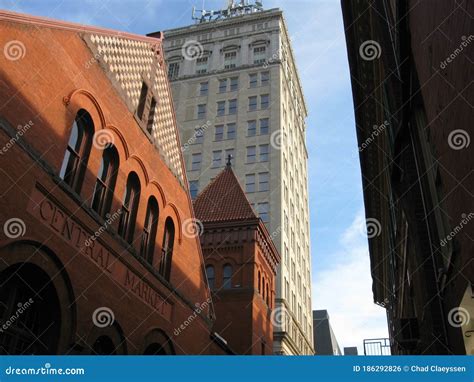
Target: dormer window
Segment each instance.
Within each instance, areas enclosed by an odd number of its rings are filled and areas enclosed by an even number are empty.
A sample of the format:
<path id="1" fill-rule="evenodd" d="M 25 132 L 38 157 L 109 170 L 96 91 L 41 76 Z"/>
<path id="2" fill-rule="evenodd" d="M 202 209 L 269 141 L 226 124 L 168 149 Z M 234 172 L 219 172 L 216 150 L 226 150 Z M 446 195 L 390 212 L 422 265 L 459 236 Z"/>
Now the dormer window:
<path id="1" fill-rule="evenodd" d="M 150 135 L 152 134 L 155 112 L 157 104 L 156 98 L 153 95 L 150 88 L 147 83 L 143 81 L 138 105 L 135 116 L 141 127 L 145 129 Z"/>

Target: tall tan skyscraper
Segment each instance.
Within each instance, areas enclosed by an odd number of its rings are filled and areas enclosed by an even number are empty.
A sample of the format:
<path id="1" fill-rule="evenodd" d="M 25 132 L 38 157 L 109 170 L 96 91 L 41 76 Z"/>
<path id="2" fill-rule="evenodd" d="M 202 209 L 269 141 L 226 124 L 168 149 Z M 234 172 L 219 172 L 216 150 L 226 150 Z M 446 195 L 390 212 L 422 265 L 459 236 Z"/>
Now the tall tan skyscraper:
<path id="1" fill-rule="evenodd" d="M 281 263 L 277 277 L 276 307 L 271 311 L 274 327 L 274 353 L 279 354 L 313 354 L 311 292 L 311 272 L 306 143 L 305 135 L 307 111 L 283 14 L 279 9 L 263 10 L 260 3 L 249 5 L 247 0 L 235 4 L 230 0 L 228 8 L 215 12 L 203 12 L 194 25 L 165 31 L 165 52 L 191 192 L 194 198 L 222 169 L 231 154 L 233 169 L 255 210 L 265 223 L 281 255 Z"/>

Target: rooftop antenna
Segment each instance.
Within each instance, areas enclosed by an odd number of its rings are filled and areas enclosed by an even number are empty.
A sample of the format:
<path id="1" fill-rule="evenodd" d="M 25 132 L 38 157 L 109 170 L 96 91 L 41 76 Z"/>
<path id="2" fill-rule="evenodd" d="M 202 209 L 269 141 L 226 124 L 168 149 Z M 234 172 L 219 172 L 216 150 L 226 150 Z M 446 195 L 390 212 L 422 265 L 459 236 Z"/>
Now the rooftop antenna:
<path id="1" fill-rule="evenodd" d="M 215 10 L 211 10 L 207 11 L 204 8 L 204 0 L 203 0 L 202 9 L 198 10 L 193 6 L 192 11 L 192 19 L 199 23 L 207 22 L 216 20 L 248 14 L 254 13 L 259 11 L 263 11 L 263 5 L 262 1 L 252 0 L 241 0 L 237 3 L 236 0 L 228 0 L 226 9 Z"/>

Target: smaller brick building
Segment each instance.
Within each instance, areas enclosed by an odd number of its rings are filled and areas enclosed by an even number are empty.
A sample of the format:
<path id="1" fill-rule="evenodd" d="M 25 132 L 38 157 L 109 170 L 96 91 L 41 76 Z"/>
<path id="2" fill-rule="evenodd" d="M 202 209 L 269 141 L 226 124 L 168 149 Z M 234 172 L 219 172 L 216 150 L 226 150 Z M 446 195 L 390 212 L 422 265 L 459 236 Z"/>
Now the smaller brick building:
<path id="1" fill-rule="evenodd" d="M 228 341 L 228 345 L 238 354 L 273 354 L 273 318 L 277 316 L 277 310 L 273 311 L 275 294 L 275 277 L 280 257 L 265 226 L 253 210 L 231 167 L 229 162 L 226 167 L 198 196 L 194 202 L 195 213 L 202 230 L 201 241 L 206 267 L 207 277 L 213 298 L 216 317 L 213 330 L 221 335 Z"/>

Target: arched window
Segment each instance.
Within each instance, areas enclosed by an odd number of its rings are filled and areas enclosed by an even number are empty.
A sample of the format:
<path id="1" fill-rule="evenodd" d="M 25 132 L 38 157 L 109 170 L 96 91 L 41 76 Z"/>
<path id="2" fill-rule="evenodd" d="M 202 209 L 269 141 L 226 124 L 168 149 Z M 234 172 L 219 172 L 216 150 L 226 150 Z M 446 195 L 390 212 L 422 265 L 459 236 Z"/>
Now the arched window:
<path id="1" fill-rule="evenodd" d="M 116 148 L 112 145 L 110 145 L 103 151 L 101 163 L 96 181 L 91 207 L 101 216 L 105 217 L 110 210 L 119 166 L 119 157 Z"/>
<path id="2" fill-rule="evenodd" d="M 260 294 L 261 290 L 261 274 L 259 270 L 258 272 L 258 291 Z"/>
<path id="3" fill-rule="evenodd" d="M 265 278 L 266 277 L 262 276 L 262 290 L 261 294 L 264 300 L 265 300 Z"/>
<path id="4" fill-rule="evenodd" d="M 224 289 L 228 289 L 232 288 L 232 277 L 233 269 L 231 265 L 230 264 L 226 264 L 223 268 L 223 287 Z"/>
<path id="5" fill-rule="evenodd" d="M 134 232 L 137 212 L 138 208 L 140 192 L 140 182 L 138 177 L 135 172 L 131 172 L 128 176 L 125 193 L 123 199 L 120 222 L 119 227 L 119 233 L 127 242 L 132 243 L 133 239 Z"/>
<path id="6" fill-rule="evenodd" d="M 149 263 L 152 264 L 157 230 L 158 220 L 158 214 L 159 214 L 157 201 L 155 197 L 151 196 L 148 201 L 145 222 L 143 229 L 141 246 L 140 253 L 143 258 Z"/>
<path id="7" fill-rule="evenodd" d="M 266 302 L 269 307 L 269 293 L 268 282 L 266 285 Z"/>
<path id="8" fill-rule="evenodd" d="M 174 224 L 172 219 L 168 217 L 165 223 L 165 228 L 163 240 L 162 251 L 162 255 L 161 259 L 159 272 L 166 280 L 170 281 L 170 276 L 172 259 L 173 251 L 174 239 L 175 231 Z"/>
<path id="9" fill-rule="evenodd" d="M 111 338 L 105 335 L 101 335 L 103 336 L 98 337 L 94 343 L 92 347 L 92 348 L 94 355 L 116 355 L 116 348 Z"/>
<path id="10" fill-rule="evenodd" d="M 208 281 L 209 287 L 211 290 L 215 288 L 215 271 L 214 267 L 210 265 L 206 267 L 206 273 Z"/>
<path id="11" fill-rule="evenodd" d="M 80 193 L 81 188 L 91 148 L 94 131 L 94 126 L 91 116 L 86 111 L 81 109 L 77 114 L 72 127 L 68 143 L 59 175 L 68 185 L 72 187 L 75 192 Z"/>

